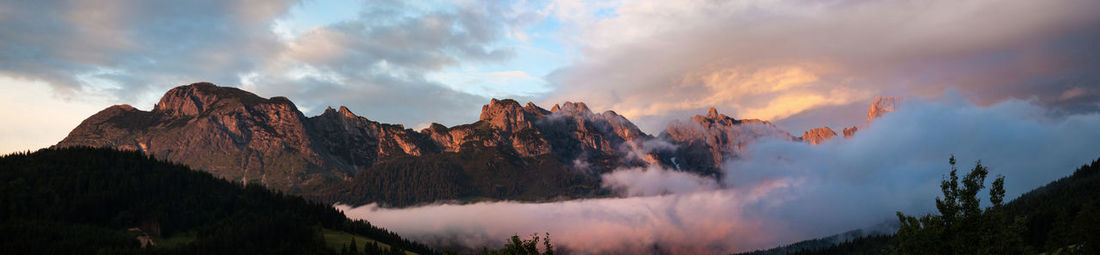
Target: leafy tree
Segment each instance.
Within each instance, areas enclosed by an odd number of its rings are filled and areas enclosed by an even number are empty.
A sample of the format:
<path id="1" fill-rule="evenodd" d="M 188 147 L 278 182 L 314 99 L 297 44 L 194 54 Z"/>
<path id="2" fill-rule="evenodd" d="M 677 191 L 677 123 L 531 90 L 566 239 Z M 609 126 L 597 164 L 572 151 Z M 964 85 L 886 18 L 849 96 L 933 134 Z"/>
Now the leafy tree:
<path id="1" fill-rule="evenodd" d="M 929 214 L 918 217 L 897 213 L 901 226 L 897 233 L 897 244 L 895 252 L 899 254 L 1016 254 L 1024 252 L 1024 245 L 1019 233 L 1022 233 L 1022 218 L 1011 222 L 1005 216 L 1003 201 L 1005 191 L 1003 176 L 999 176 L 992 182 L 989 192 L 991 206 L 983 210 L 978 194 L 985 188 L 985 179 L 988 174 L 988 168 L 977 162 L 974 168 L 962 178 L 960 188 L 955 159 L 952 155 L 949 160 L 951 171 L 941 182 L 942 198 L 937 198 L 935 202 L 940 215 Z"/>
<path id="2" fill-rule="evenodd" d="M 512 235 L 503 249 L 487 252 L 483 251 L 482 254 L 499 255 L 554 255 L 554 249 L 550 242 L 549 233 L 546 233 L 546 237 L 543 242 L 545 252 L 540 253 L 538 247 L 540 236 L 537 234 L 532 234 L 530 239 L 522 239 L 517 235 Z"/>

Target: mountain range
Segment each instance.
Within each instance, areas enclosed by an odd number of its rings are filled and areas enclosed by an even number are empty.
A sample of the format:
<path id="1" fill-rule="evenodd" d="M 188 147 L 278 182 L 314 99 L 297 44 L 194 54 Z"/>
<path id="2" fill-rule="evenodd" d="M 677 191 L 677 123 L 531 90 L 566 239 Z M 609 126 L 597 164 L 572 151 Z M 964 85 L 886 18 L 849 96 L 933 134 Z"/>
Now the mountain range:
<path id="1" fill-rule="evenodd" d="M 419 131 L 396 124 L 379 123 L 353 113 L 346 107 L 328 108 L 318 116 L 307 117 L 286 97 L 264 98 L 243 90 L 201 82 L 177 87 L 167 91 L 151 111 L 143 111 L 128 105 L 111 106 L 86 119 L 54 147 L 104 147 L 139 151 L 156 158 L 185 164 L 224 179 L 257 184 L 322 201 L 359 204 L 376 202 L 392 206 L 404 206 L 446 200 L 486 200 L 509 199 L 530 201 L 602 196 L 610 192 L 600 186 L 599 175 L 619 168 L 652 165 L 718 178 L 723 161 L 736 158 L 748 144 L 761 139 L 779 139 L 819 144 L 835 137 L 837 133 L 828 127 L 814 128 L 797 137 L 765 120 L 731 118 L 711 107 L 706 114 L 671 122 L 657 135 L 646 134 L 629 120 L 613 111 L 593 112 L 583 102 L 565 102 L 546 109 L 531 103 L 523 105 L 512 99 L 493 99 L 483 107 L 477 122 L 449 127 L 435 123 Z M 893 97 L 876 97 L 868 111 L 868 122 L 894 109 L 898 99 Z M 843 128 L 843 138 L 852 137 L 860 127 Z"/>

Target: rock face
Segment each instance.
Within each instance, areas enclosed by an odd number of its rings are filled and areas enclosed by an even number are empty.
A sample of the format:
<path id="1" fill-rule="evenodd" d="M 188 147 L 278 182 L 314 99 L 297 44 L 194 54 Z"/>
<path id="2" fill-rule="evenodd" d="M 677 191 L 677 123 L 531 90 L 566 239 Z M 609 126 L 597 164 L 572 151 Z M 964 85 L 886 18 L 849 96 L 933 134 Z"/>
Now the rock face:
<path id="1" fill-rule="evenodd" d="M 853 126 L 842 129 L 843 138 L 850 138 L 854 136 L 856 132 L 870 125 L 873 120 L 896 110 L 897 104 L 901 101 L 901 97 L 885 96 L 876 96 L 868 108 L 866 126 Z M 835 132 L 827 127 L 821 127 L 809 130 L 804 133 L 802 139 L 816 145 L 836 135 Z"/>
<path id="2" fill-rule="evenodd" d="M 867 113 L 867 122 L 870 123 L 874 119 L 882 116 L 886 114 L 895 110 L 897 104 L 900 100 L 900 97 L 886 96 L 876 96 L 872 101 Z"/>
<path id="3" fill-rule="evenodd" d="M 175 88 L 166 93 L 152 111 L 144 112 L 125 105 L 113 106 L 94 115 L 82 123 L 57 145 L 61 147 L 80 146 L 105 147 L 142 151 L 158 158 L 184 163 L 226 179 L 260 183 L 275 188 L 292 191 L 304 186 L 321 185 L 326 178 L 344 176 L 392 155 L 418 155 L 424 152 L 438 150 L 431 144 L 425 144 L 426 136 L 400 126 L 377 123 L 355 115 L 345 107 L 335 110 L 330 108 L 320 116 L 306 118 L 287 98 L 279 97 L 265 99 L 235 88 L 220 87 L 207 83 L 197 83 Z"/>
<path id="4" fill-rule="evenodd" d="M 548 154 L 554 154 L 570 160 L 583 156 L 607 156 L 612 157 L 619 153 L 618 147 L 627 142 L 639 140 L 648 137 L 631 122 L 611 111 L 597 114 L 592 112 L 582 103 L 565 102 L 564 106 L 556 104 L 553 111 L 548 111 L 531 103 L 521 106 L 518 102 L 508 99 L 501 100 L 493 99 L 490 103 L 482 107 L 482 112 L 478 122 L 448 128 L 435 123 L 421 132 L 428 136 L 447 152 L 458 152 L 465 146 L 491 146 L 510 147 L 523 156 L 530 157 Z"/>
<path id="5" fill-rule="evenodd" d="M 811 144 L 816 145 L 828 140 L 837 135 L 835 131 L 826 126 L 822 126 L 817 128 L 811 129 L 804 132 L 802 136 L 801 135 L 802 140 L 809 142 Z"/>
<path id="6" fill-rule="evenodd" d="M 618 148 L 630 141 L 649 138 L 632 123 L 613 112 L 593 113 L 582 103 L 567 102 L 550 112 L 531 103 L 523 106 L 513 100 L 493 100 L 483 107 L 480 119 L 476 122 L 449 128 L 438 124 L 417 132 L 399 125 L 379 123 L 354 114 L 347 107 L 329 108 L 319 116 L 305 117 L 287 98 L 277 97 L 266 99 L 235 88 L 221 87 L 208 83 L 197 83 L 174 88 L 166 93 L 151 111 L 142 111 L 127 105 L 112 106 L 86 119 L 56 146 L 62 147 L 85 146 L 139 150 L 159 158 L 182 163 L 207 171 L 226 179 L 258 183 L 288 191 L 296 191 L 347 177 L 359 171 L 391 158 L 462 151 L 472 147 L 497 147 L 510 149 L 524 157 L 555 155 L 565 161 L 618 158 L 621 154 Z M 616 161 L 600 164 L 602 171 L 610 171 Z"/>
<path id="7" fill-rule="evenodd" d="M 688 120 L 672 122 L 656 137 L 645 134 L 626 118 L 612 111 L 595 113 L 583 102 L 564 102 L 546 110 L 532 103 L 524 105 L 509 99 L 493 99 L 484 106 L 477 122 L 449 127 L 435 123 L 418 132 L 399 125 L 380 123 L 354 114 L 346 107 L 328 108 L 318 116 L 306 117 L 285 97 L 264 98 L 235 88 L 219 87 L 209 83 L 196 83 L 170 89 L 151 111 L 142 111 L 127 105 L 112 106 L 86 119 L 56 146 L 60 147 L 85 146 L 138 150 L 161 159 L 182 163 L 226 179 L 254 183 L 331 202 L 352 201 L 357 203 L 395 201 L 406 204 L 467 197 L 510 199 L 544 199 L 565 194 L 583 196 L 600 194 L 599 175 L 619 167 L 653 164 L 704 175 L 717 175 L 723 161 L 737 157 L 750 143 L 762 139 L 800 140 L 766 121 L 751 119 L 739 120 L 719 113 L 713 107 L 704 115 L 696 115 Z M 805 132 L 801 139 L 816 145 L 836 135 L 830 128 L 822 127 Z M 876 99 L 867 116 L 878 116 L 893 109 L 895 98 Z M 401 188 L 419 185 L 435 187 L 424 192 L 414 192 Z M 854 134 L 855 127 L 843 130 L 846 138 Z"/>
<path id="8" fill-rule="evenodd" d="M 511 147 L 524 156 L 535 156 L 550 153 L 550 145 L 535 126 L 537 120 L 546 117 L 550 112 L 531 104 L 526 107 L 520 106 L 518 102 L 508 99 L 502 100 L 492 99 L 490 103 L 482 107 L 482 112 L 478 122 L 447 128 L 437 123 L 422 131 L 447 152 L 459 152 L 465 144 L 493 147 L 496 146 Z"/>
<path id="9" fill-rule="evenodd" d="M 760 139 L 767 138 L 789 140 L 796 140 L 789 133 L 776 127 L 767 121 L 752 119 L 738 120 L 717 112 L 716 108 L 710 108 L 706 115 L 696 115 L 692 117 L 690 122 L 676 121 L 671 122 L 659 137 L 676 145 L 677 149 L 670 155 L 662 155 L 662 159 L 679 169 L 692 168 L 699 172 L 716 173 L 718 168 L 726 158 L 736 158 L 748 144 Z"/>
<path id="10" fill-rule="evenodd" d="M 338 110 L 328 107 L 325 112 L 318 116 L 310 118 L 307 124 L 307 129 L 309 136 L 316 145 L 316 149 L 322 152 L 332 161 L 339 163 L 339 167 L 348 171 L 366 168 L 384 158 L 405 155 L 419 156 L 425 153 L 437 152 L 439 147 L 429 142 L 430 138 L 424 135 L 405 128 L 401 125 L 386 124 L 373 121 L 356 115 L 344 106 L 340 106 Z"/>
<path id="11" fill-rule="evenodd" d="M 223 178 L 263 183 L 274 187 L 288 189 L 293 186 L 306 185 L 320 181 L 319 176 L 310 173 L 323 169 L 340 168 L 340 164 L 325 160 L 325 156 L 317 152 L 306 128 L 307 120 L 288 99 L 280 97 L 265 99 L 237 89 L 218 87 L 208 83 L 198 83 L 174 88 L 166 93 L 152 111 L 145 112 L 126 105 L 112 106 L 85 120 L 57 145 L 61 147 L 78 146 L 109 147 L 141 151 L 159 158 L 184 163 L 210 172 Z"/>
<path id="12" fill-rule="evenodd" d="M 859 129 L 859 127 L 857 126 L 851 126 L 853 127 L 848 127 L 843 129 L 842 131 L 844 139 L 845 138 L 850 138 L 854 136 L 855 134 Z"/>

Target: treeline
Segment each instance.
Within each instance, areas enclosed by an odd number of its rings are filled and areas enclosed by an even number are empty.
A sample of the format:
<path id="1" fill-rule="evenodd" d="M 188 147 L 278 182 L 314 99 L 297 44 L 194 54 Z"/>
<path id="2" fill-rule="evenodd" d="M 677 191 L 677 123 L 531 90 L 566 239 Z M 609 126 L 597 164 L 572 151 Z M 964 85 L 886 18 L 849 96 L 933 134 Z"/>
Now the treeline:
<path id="1" fill-rule="evenodd" d="M 1005 205 L 1005 210 L 1009 218 L 1022 219 L 1023 230 L 1020 235 L 1029 251 L 1048 251 L 1082 249 L 1089 254 L 1100 254 L 1100 203 L 1100 158 L 1090 164 L 1078 168 L 1073 174 L 1026 193 Z"/>
<path id="2" fill-rule="evenodd" d="M 837 243 L 831 243 L 814 248 L 810 248 L 792 251 L 784 254 L 795 255 L 838 255 L 842 254 L 849 255 L 872 255 L 883 254 L 887 252 L 889 247 L 894 242 L 894 235 L 868 235 Z"/>
<path id="3" fill-rule="evenodd" d="M 507 241 L 504 247 L 494 250 L 490 250 L 483 247 L 481 251 L 474 253 L 462 253 L 451 251 L 446 251 L 445 254 L 451 255 L 464 254 L 487 255 L 555 255 L 559 250 L 552 245 L 549 233 L 546 233 L 544 238 L 536 233 L 531 235 L 530 238 L 522 238 L 517 235 L 511 236 Z M 540 248 L 540 244 L 543 246 Z"/>
<path id="4" fill-rule="evenodd" d="M 883 254 L 882 250 L 889 246 L 893 240 L 893 233 L 872 232 L 868 233 L 862 230 L 853 230 L 847 232 L 826 237 L 801 241 L 787 245 L 763 250 L 741 253 L 738 255 L 777 255 L 800 254 Z"/>
<path id="5" fill-rule="evenodd" d="M 386 206 L 401 207 L 446 200 L 517 200 L 534 201 L 552 199 L 562 196 L 570 198 L 587 197 L 600 194 L 599 178 L 576 171 L 561 171 L 572 167 L 564 165 L 555 156 L 545 155 L 532 158 L 524 158 L 509 149 L 502 147 L 482 147 L 466 146 L 459 152 L 448 152 L 418 156 L 409 156 L 391 159 L 359 171 L 349 180 L 322 191 L 316 200 L 357 205 L 378 202 Z"/>
<path id="6" fill-rule="evenodd" d="M 387 248 L 380 245 L 376 242 L 365 242 L 362 246 L 358 245 L 354 238 L 350 243 L 343 246 L 339 254 L 342 255 L 406 255 L 403 250 L 395 248 Z"/>
<path id="7" fill-rule="evenodd" d="M 45 149 L 32 153 L 18 153 L 0 157 L 0 250 L 5 254 L 88 254 L 147 253 L 170 254 L 338 254 L 338 250 L 327 246 L 321 233 L 324 228 L 343 231 L 385 243 L 402 252 L 406 250 L 421 254 L 434 254 L 433 250 L 363 221 L 352 221 L 330 206 L 268 190 L 256 185 L 245 186 L 216 178 L 207 173 L 191 170 L 182 165 L 156 160 L 138 152 L 90 148 L 66 148 L 62 149 Z M 144 235 L 163 242 L 158 247 L 142 249 L 138 237 Z M 180 243 L 170 245 L 167 240 Z"/>

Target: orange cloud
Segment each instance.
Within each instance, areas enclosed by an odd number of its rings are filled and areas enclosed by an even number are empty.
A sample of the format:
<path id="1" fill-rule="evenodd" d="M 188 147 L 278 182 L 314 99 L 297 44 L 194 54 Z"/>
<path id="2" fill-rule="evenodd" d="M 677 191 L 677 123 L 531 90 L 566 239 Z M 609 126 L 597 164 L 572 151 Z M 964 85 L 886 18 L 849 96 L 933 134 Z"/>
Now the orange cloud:
<path id="1" fill-rule="evenodd" d="M 717 107 L 727 112 L 732 112 L 738 118 L 756 118 L 768 120 L 778 120 L 816 107 L 848 104 L 874 96 L 871 92 L 848 88 L 844 79 L 827 79 L 822 76 L 830 74 L 831 70 L 824 65 L 814 64 L 799 64 L 754 68 L 746 66 L 740 66 L 716 68 L 686 74 L 670 89 L 659 95 L 655 95 L 649 100 L 624 100 L 610 107 L 631 119 L 665 115 L 671 112 L 684 111 Z"/>

